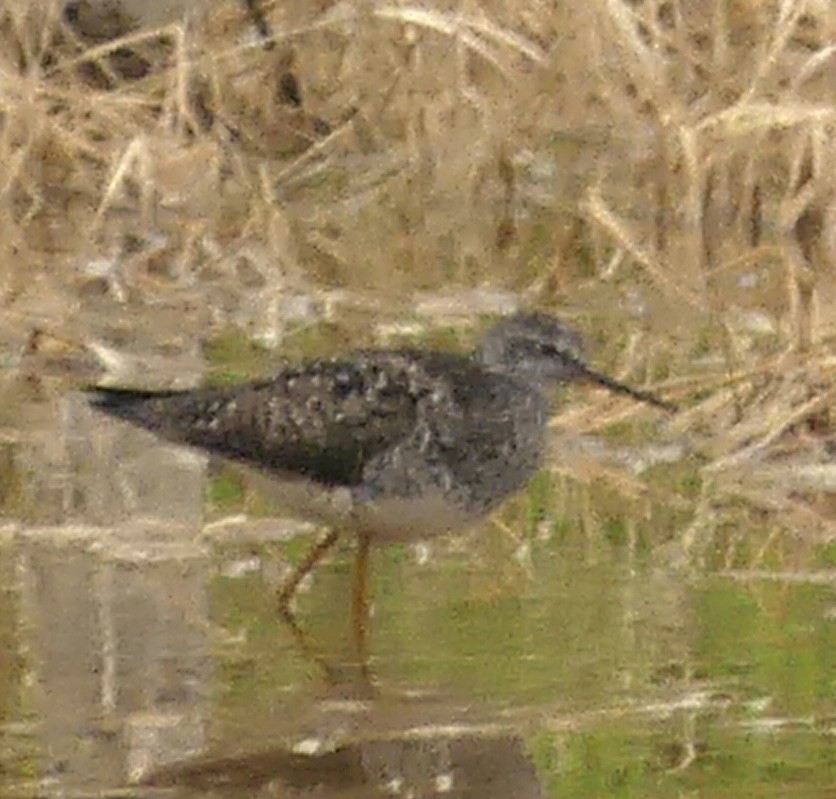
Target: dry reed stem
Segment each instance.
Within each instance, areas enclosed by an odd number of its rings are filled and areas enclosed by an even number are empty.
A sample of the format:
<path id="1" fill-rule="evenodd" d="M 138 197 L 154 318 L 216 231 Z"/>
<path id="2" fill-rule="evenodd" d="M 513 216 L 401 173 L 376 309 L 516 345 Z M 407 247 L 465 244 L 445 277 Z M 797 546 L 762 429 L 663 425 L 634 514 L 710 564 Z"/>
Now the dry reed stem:
<path id="1" fill-rule="evenodd" d="M 124 277 L 113 303 L 154 303 L 168 290 L 217 290 L 205 274 L 223 273 L 224 298 L 246 304 L 255 298 L 235 282 L 234 254 L 262 248 L 274 257 L 260 276 L 277 297 L 292 280 L 309 293 L 332 287 L 384 297 L 383 306 L 418 289 L 498 283 L 562 307 L 584 296 L 583 325 L 620 342 L 615 372 L 630 375 L 667 367 L 654 389 L 693 403 L 664 426 L 664 435 L 687 436 L 711 491 L 696 504 L 695 530 L 722 524 L 727 486 L 773 513 L 792 513 L 777 459 L 782 441 L 833 405 L 833 360 L 826 352 L 836 333 L 834 258 L 836 111 L 828 78 L 836 48 L 824 33 L 836 26 L 836 11 L 813 11 L 806 3 L 718 4 L 703 17 L 700 3 L 663 4 L 597 0 L 589 5 L 481 2 L 456 11 L 428 4 L 336 4 L 324 11 L 281 2 L 272 5 L 275 45 L 292 49 L 305 103 L 330 124 L 330 131 L 290 154 L 268 149 L 275 131 L 288 127 L 272 88 L 277 68 L 242 25 L 220 36 L 216 18 L 202 28 L 173 23 L 81 48 L 53 3 L 41 17 L 9 0 L 0 3 L 0 245 L 0 297 L 8 324 L 18 326 L 41 278 L 70 293 L 94 258 L 115 258 Z M 586 406 L 566 408 L 556 422 L 594 432 L 633 419 L 640 409 L 593 396 Z M 126 257 L 116 245 L 126 234 L 166 240 L 170 260 L 147 280 L 150 259 Z M 122 50 L 164 51 L 146 78 L 121 79 L 110 60 Z M 787 467 L 787 484 L 805 474 L 810 490 L 828 491 L 827 474 L 801 451 Z M 760 337 L 741 322 L 752 309 L 769 318 L 775 333 Z M 184 197 L 172 219 L 157 220 L 165 196 Z M 111 84 L 92 89 L 83 71 L 98 64 Z M 179 154 L 202 154 L 172 187 Z M 805 16 L 817 22 L 812 42 L 800 40 Z M 250 124 L 249 136 L 267 153 L 248 150 L 238 133 Z M 775 485 L 774 507 L 752 481 Z M 632 496 L 635 486 L 611 473 L 606 478 Z M 202 120 L 194 98 L 203 91 L 210 113 Z M 73 300 L 54 324 L 71 323 Z M 722 354 L 706 358 L 703 341 Z M 496 244 L 509 229 L 511 244 Z"/>

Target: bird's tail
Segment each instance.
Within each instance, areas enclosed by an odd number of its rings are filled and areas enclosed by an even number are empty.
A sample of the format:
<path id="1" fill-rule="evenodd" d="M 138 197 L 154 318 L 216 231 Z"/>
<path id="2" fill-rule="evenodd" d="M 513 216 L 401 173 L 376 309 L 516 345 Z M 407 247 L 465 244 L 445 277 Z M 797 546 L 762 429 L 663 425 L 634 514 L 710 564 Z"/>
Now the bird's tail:
<path id="1" fill-rule="evenodd" d="M 158 430 L 161 424 L 160 406 L 161 402 L 178 395 L 179 391 L 150 391 L 96 386 L 87 389 L 90 405 L 96 409 L 108 415 L 151 430 Z"/>

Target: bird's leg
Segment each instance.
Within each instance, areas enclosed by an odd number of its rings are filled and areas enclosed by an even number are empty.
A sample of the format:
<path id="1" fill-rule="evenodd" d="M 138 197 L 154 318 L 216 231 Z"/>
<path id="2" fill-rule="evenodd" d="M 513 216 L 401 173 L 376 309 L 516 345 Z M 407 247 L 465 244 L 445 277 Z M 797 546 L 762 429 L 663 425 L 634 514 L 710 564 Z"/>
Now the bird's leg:
<path id="1" fill-rule="evenodd" d="M 339 537 L 339 532 L 335 529 L 331 529 L 327 535 L 316 544 L 296 567 L 291 575 L 284 583 L 279 591 L 277 596 L 279 613 L 286 618 L 292 618 L 293 614 L 290 605 L 292 599 L 301 582 L 314 568 L 317 564 L 334 545 Z"/>
<path id="2" fill-rule="evenodd" d="M 331 664 L 298 623 L 291 607 L 291 602 L 300 583 L 335 544 L 339 536 L 337 529 L 331 531 L 311 548 L 303 560 L 296 567 L 290 576 L 283 584 L 277 595 L 279 614 L 292 633 L 301 652 L 319 665 L 329 683 L 338 686 L 343 680 L 340 670 Z"/>
<path id="3" fill-rule="evenodd" d="M 357 548 L 352 596 L 352 624 L 357 658 L 363 680 L 368 683 L 370 682 L 368 662 L 368 625 L 370 612 L 369 593 L 369 565 L 370 537 L 368 533 L 362 531 L 358 536 Z"/>
<path id="4" fill-rule="evenodd" d="M 329 685 L 334 686 L 340 686 L 346 681 L 342 670 L 332 663 L 300 625 L 291 610 L 285 606 L 279 610 L 283 621 L 291 632 L 302 655 L 316 663 L 321 669 Z"/>
<path id="5" fill-rule="evenodd" d="M 300 651 L 319 665 L 330 685 L 343 689 L 350 688 L 353 696 L 365 698 L 375 694 L 369 673 L 367 640 L 369 609 L 369 598 L 368 593 L 370 536 L 365 533 L 359 534 L 352 595 L 352 613 L 353 635 L 360 672 L 360 680 L 349 676 L 342 668 L 333 664 L 299 624 L 290 605 L 293 596 L 301 581 L 336 543 L 339 533 L 335 530 L 330 532 L 310 550 L 278 593 L 278 608 L 280 615 L 292 634 Z"/>

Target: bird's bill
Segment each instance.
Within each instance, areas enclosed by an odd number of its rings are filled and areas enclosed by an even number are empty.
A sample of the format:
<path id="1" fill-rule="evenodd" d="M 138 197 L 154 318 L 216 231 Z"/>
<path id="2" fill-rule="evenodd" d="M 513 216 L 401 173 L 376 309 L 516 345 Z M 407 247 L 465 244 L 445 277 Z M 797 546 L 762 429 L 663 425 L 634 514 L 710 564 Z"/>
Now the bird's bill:
<path id="1" fill-rule="evenodd" d="M 675 412 L 678 407 L 674 404 L 666 401 L 652 393 L 626 385 L 608 376 L 584 367 L 581 377 L 587 381 L 605 388 L 614 393 L 629 396 L 638 401 L 649 404 L 669 412 Z"/>

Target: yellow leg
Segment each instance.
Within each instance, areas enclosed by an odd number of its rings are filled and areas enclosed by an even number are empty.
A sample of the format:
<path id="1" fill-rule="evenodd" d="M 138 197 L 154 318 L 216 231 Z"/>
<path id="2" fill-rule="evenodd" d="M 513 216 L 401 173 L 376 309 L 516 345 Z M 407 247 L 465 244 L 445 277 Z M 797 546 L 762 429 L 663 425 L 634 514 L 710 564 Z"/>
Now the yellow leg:
<path id="1" fill-rule="evenodd" d="M 304 558 L 296 567 L 277 593 L 278 609 L 280 615 L 294 637 L 301 652 L 321 667 L 329 683 L 337 685 L 342 681 L 339 672 L 327 659 L 298 623 L 291 607 L 291 602 L 300 583 L 316 566 L 319 562 L 335 544 L 339 536 L 337 530 L 331 530 L 327 535 L 313 546 Z"/>
<path id="2" fill-rule="evenodd" d="M 350 687 L 352 696 L 366 698 L 374 693 L 368 665 L 368 624 L 370 612 L 369 603 L 369 569 L 370 537 L 362 532 L 358 538 L 352 594 L 352 631 L 361 678 L 359 682 L 345 673 L 343 669 L 333 664 L 299 624 L 291 607 L 291 601 L 301 581 L 336 543 L 339 534 L 333 530 L 312 548 L 278 592 L 278 611 L 294 637 L 301 652 L 320 666 L 330 684 L 343 689 Z"/>
<path id="3" fill-rule="evenodd" d="M 369 568 L 370 538 L 368 533 L 359 533 L 358 538 L 352 598 L 352 623 L 357 659 L 363 677 L 367 680 L 369 675 L 368 660 L 368 631 L 370 611 L 369 592 Z"/>
<path id="4" fill-rule="evenodd" d="M 297 565 L 290 577 L 286 580 L 277 595 L 279 610 L 284 617 L 292 616 L 290 605 L 292 599 L 301 582 L 315 567 L 318 563 L 335 544 L 339 536 L 338 530 L 332 530 L 311 549 L 301 563 Z"/>

